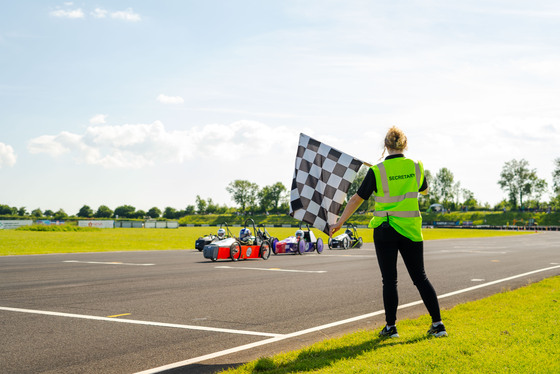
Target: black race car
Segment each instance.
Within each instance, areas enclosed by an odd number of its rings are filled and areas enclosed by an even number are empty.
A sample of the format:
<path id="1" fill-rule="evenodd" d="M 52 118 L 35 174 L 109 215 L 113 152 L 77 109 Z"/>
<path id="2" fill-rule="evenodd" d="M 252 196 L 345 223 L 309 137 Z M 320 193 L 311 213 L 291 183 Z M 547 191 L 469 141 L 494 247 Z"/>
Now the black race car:
<path id="1" fill-rule="evenodd" d="M 361 248 L 363 244 L 363 240 L 362 237 L 359 237 L 355 225 L 351 224 L 348 224 L 344 233 L 333 238 L 330 238 L 328 244 L 329 249 L 342 249 L 357 248 Z"/>
<path id="2" fill-rule="evenodd" d="M 217 234 L 209 234 L 198 238 L 195 243 L 195 248 L 201 251 L 203 250 L 205 245 L 207 245 L 216 241 L 225 239 L 231 236 L 227 223 L 223 223 L 218 230 Z M 225 225 L 226 229 L 223 228 Z"/>

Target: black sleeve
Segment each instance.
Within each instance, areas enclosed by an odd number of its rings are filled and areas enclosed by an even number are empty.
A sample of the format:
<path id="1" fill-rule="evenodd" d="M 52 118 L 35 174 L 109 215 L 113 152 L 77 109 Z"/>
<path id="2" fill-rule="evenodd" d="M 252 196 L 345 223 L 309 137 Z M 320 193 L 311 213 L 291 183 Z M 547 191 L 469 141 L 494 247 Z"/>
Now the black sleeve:
<path id="1" fill-rule="evenodd" d="M 424 180 L 422 185 L 419 190 L 419 192 L 424 191 L 428 188 L 427 180 L 425 176 L 424 179 Z"/>
<path id="2" fill-rule="evenodd" d="M 362 183 L 357 192 L 357 193 L 362 199 L 367 200 L 369 199 L 373 192 L 377 192 L 375 175 L 372 169 L 370 168 L 367 173 Z"/>

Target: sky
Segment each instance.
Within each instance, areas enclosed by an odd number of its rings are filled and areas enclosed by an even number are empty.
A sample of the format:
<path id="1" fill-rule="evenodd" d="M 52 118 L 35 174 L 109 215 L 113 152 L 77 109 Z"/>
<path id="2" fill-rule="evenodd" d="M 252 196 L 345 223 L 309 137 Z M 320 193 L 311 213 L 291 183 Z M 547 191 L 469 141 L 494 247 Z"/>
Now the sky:
<path id="1" fill-rule="evenodd" d="M 493 205 L 508 197 L 496 184 L 505 161 L 525 159 L 551 187 L 554 158 L 560 157 L 560 3 L 553 0 L 416 1 L 412 0 L 363 1 L 353 0 L 236 0 L 88 1 L 24 0 L 3 3 L 0 13 L 0 204 L 76 214 L 82 205 L 116 207 L 127 204 L 143 210 L 170 207 L 181 209 L 195 204 L 196 196 L 230 206 L 235 205 L 225 187 L 236 179 L 248 180 L 262 187 L 279 182 L 290 187 L 299 133 L 304 133 L 371 164 L 380 161 L 384 136 L 392 125 L 407 133 L 409 148 L 405 156 L 421 160 L 432 175 L 444 167 L 481 202 Z"/>

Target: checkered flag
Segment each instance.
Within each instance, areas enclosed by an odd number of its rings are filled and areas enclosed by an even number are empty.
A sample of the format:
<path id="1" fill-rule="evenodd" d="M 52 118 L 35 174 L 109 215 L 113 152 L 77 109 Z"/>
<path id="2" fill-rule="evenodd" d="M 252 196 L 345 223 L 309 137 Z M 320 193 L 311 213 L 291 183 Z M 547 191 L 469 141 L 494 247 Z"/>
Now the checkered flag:
<path id="1" fill-rule="evenodd" d="M 290 215 L 299 220 L 309 224 L 329 235 L 329 225 L 334 224 L 339 217 L 339 213 L 350 186 L 363 162 L 353 157 L 339 151 L 304 134 L 300 134 L 290 198 Z"/>

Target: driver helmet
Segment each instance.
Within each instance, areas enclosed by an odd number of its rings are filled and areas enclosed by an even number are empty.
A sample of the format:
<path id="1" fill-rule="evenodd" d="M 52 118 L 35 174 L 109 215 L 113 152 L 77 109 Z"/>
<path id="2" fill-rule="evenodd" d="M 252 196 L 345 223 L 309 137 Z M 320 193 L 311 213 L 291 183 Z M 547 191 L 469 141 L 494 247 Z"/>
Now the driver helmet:
<path id="1" fill-rule="evenodd" d="M 297 230 L 295 234 L 295 237 L 299 239 L 299 238 L 303 238 L 303 234 L 304 234 L 302 230 Z"/>
<path id="2" fill-rule="evenodd" d="M 241 240 L 248 239 L 251 235 L 251 231 L 247 228 L 242 228 L 240 232 L 239 237 Z"/>
<path id="3" fill-rule="evenodd" d="M 345 232 L 345 234 L 346 234 L 351 237 L 352 237 L 353 234 L 351 230 L 349 229 L 348 228 Z"/>
<path id="4" fill-rule="evenodd" d="M 219 228 L 217 234 L 218 238 L 220 238 L 220 239 L 224 237 L 225 237 L 226 232 L 225 229 L 221 228 Z"/>

